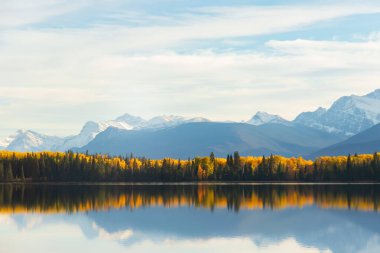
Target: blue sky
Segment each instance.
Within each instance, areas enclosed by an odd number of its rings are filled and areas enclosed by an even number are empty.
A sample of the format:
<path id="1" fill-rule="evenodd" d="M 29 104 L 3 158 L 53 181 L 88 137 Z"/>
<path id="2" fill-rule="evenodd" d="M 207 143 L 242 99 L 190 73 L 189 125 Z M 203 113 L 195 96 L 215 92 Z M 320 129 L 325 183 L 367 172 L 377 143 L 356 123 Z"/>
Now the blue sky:
<path id="1" fill-rule="evenodd" d="M 343 95 L 364 94 L 380 87 L 380 1 L 183 1 L 159 0 L 155 1 L 89 0 L 66 1 L 62 0 L 2 0 L 0 6 L 0 115 L 3 120 L 0 126 L 0 137 L 7 135 L 20 128 L 31 129 L 49 134 L 62 135 L 77 133 L 87 120 L 108 120 L 127 112 L 147 118 L 163 114 L 173 114 L 187 116 L 201 116 L 216 120 L 246 120 L 258 111 L 267 111 L 292 120 L 299 112 L 317 109 L 318 105 L 328 107 L 337 98 Z"/>

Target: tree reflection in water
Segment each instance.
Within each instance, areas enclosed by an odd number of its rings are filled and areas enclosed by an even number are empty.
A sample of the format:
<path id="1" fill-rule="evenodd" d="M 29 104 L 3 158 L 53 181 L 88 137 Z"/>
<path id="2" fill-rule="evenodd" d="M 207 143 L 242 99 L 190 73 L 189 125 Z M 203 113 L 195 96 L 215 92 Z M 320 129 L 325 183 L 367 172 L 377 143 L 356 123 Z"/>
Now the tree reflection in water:
<path id="1" fill-rule="evenodd" d="M 131 209 L 153 206 L 173 207 L 180 206 L 188 206 L 212 210 L 216 208 L 229 209 L 237 212 L 242 209 L 270 209 L 300 208 L 307 206 L 314 205 L 320 208 L 333 208 L 366 211 L 378 211 L 379 207 L 380 191 L 380 185 L 304 185 L 300 184 L 288 185 L 215 185 L 200 184 L 188 185 L 88 185 L 84 186 L 76 185 L 22 185 L 0 184 L 0 213 L 67 213 L 126 208 Z"/>

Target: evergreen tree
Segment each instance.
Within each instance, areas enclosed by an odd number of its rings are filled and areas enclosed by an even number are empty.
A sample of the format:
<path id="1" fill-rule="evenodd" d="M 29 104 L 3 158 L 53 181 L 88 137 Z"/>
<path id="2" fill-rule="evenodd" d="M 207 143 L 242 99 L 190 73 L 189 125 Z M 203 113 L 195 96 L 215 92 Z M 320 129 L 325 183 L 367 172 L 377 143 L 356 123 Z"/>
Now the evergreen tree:
<path id="1" fill-rule="evenodd" d="M 268 174 L 267 176 L 269 180 L 272 180 L 273 179 L 274 165 L 274 158 L 272 154 L 271 155 L 269 159 L 268 170 Z"/>
<path id="2" fill-rule="evenodd" d="M 20 179 L 23 181 L 25 181 L 24 168 L 25 167 L 21 166 L 20 173 Z"/>
<path id="3" fill-rule="evenodd" d="M 0 161 L 0 181 L 3 181 L 4 179 L 4 165 L 2 161 Z"/>
<path id="4" fill-rule="evenodd" d="M 11 163 L 9 163 L 7 168 L 5 177 L 6 181 L 13 181 L 13 174 L 12 167 Z"/>
<path id="5" fill-rule="evenodd" d="M 172 181 L 223 180 L 227 181 L 236 180 L 255 180 L 259 181 L 274 180 L 336 181 L 380 181 L 380 156 L 377 152 L 372 155 L 361 155 L 342 157 L 321 157 L 312 162 L 299 158 L 288 158 L 272 155 L 268 157 L 241 157 L 237 151 L 232 155 L 227 155 L 227 160 L 215 158 L 213 152 L 207 157 L 198 157 L 184 161 L 167 158 L 160 160 L 151 160 L 144 157 L 115 157 L 103 155 L 95 155 L 75 154 L 71 152 L 61 153 L 42 152 L 38 153 L 24 153 L 0 151 L 0 182 L 5 180 L 12 181 L 15 177 L 23 180 L 27 178 L 33 181 L 47 180 L 52 181 Z"/>
<path id="6" fill-rule="evenodd" d="M 350 153 L 347 158 L 346 166 L 346 170 L 347 180 L 351 181 L 352 179 L 352 161 Z"/>
<path id="7" fill-rule="evenodd" d="M 210 161 L 211 163 L 215 163 L 215 156 L 213 152 L 211 152 L 210 155 Z"/>
<path id="8" fill-rule="evenodd" d="M 375 178 L 375 180 L 380 181 L 380 157 L 378 153 L 376 151 L 373 156 L 373 159 L 372 166 Z"/>

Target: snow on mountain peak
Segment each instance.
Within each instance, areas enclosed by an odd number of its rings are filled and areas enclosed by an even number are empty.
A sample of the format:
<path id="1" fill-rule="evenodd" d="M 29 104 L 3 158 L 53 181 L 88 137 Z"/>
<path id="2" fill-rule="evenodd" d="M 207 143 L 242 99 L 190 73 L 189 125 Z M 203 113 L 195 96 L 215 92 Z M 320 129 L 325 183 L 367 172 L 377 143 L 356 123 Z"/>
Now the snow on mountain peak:
<path id="1" fill-rule="evenodd" d="M 126 113 L 116 118 L 114 121 L 119 122 L 125 122 L 132 126 L 138 126 L 143 124 L 143 123 L 147 121 L 138 116 L 131 115 L 131 114 Z"/>
<path id="2" fill-rule="evenodd" d="M 67 150 L 74 147 L 81 147 L 87 144 L 97 136 L 101 132 L 105 130 L 109 127 L 113 127 L 121 129 L 130 130 L 134 128 L 133 126 L 126 122 L 121 120 L 120 121 L 116 120 L 111 120 L 109 121 L 99 122 L 89 121 L 85 123 L 81 130 L 79 134 L 74 136 L 66 137 L 62 146 L 59 150 Z M 126 116 L 124 115 L 118 118 Z"/>
<path id="3" fill-rule="evenodd" d="M 256 125 L 260 125 L 270 123 L 287 124 L 291 123 L 290 122 L 277 115 L 270 114 L 262 111 L 258 111 L 250 120 L 247 121 L 248 124 Z"/>
<path id="4" fill-rule="evenodd" d="M 36 151 L 51 150 L 55 150 L 63 143 L 63 139 L 58 137 L 52 136 L 43 135 L 30 130 L 18 130 L 15 134 L 8 137 L 10 141 L 6 147 L 7 150 L 20 151 Z"/>
<path id="5" fill-rule="evenodd" d="M 181 121 L 185 120 L 185 118 L 181 116 L 171 115 L 164 115 L 160 116 L 157 116 L 152 118 L 147 122 L 154 123 L 160 123 L 176 121 Z"/>
<path id="6" fill-rule="evenodd" d="M 182 124 L 193 122 L 207 122 L 210 120 L 200 117 L 189 118 L 175 115 L 162 115 L 160 116 L 156 116 L 145 122 L 140 128 L 151 129 L 157 129 L 176 126 Z"/>
<path id="7" fill-rule="evenodd" d="M 349 96 L 344 96 L 335 101 L 328 110 L 319 110 L 312 112 L 301 113 L 294 121 L 294 122 L 318 129 L 325 130 L 329 132 L 339 132 L 348 135 L 352 135 L 365 130 L 376 124 L 380 123 L 380 88 L 366 95 L 362 96 L 353 95 Z"/>
<path id="8" fill-rule="evenodd" d="M 87 144 L 91 141 L 101 132 L 102 132 L 108 128 L 111 127 L 124 130 L 153 129 L 175 126 L 187 122 L 185 118 L 180 116 L 168 115 L 158 116 L 153 118 L 148 121 L 140 117 L 131 115 L 127 113 L 118 117 L 114 120 L 99 122 L 90 121 L 85 124 L 79 134 L 74 136 L 66 137 L 64 143 L 60 149 L 61 150 L 67 150 L 74 147 L 81 147 Z M 200 119 L 197 121 L 201 121 Z"/>
<path id="9" fill-rule="evenodd" d="M 292 123 L 277 115 L 273 115 L 262 111 L 257 112 L 250 120 L 245 122 L 254 125 L 261 125 L 269 123 L 273 123 L 289 125 L 295 123 L 330 132 L 342 133 L 348 135 L 352 135 L 362 131 L 376 124 L 380 123 L 380 88 L 364 96 L 351 95 L 342 97 L 335 101 L 329 109 L 320 107 L 315 111 L 301 113 Z M 87 144 L 91 141 L 101 132 L 110 127 L 126 130 L 155 129 L 160 129 L 168 127 L 172 127 L 191 122 L 206 122 L 210 120 L 200 117 L 190 118 L 173 115 L 164 115 L 154 117 L 148 120 L 126 113 L 113 120 L 98 122 L 90 121 L 85 124 L 78 135 L 62 138 L 40 134 L 29 130 L 19 130 L 14 134 L 0 141 L 0 149 L 6 149 L 22 151 L 59 150 L 64 151 L 76 147 L 81 147 Z"/>
<path id="10" fill-rule="evenodd" d="M 81 133 L 91 132 L 95 132 L 100 131 L 99 124 L 93 121 L 90 121 L 86 122 L 84 126 L 82 128 Z"/>

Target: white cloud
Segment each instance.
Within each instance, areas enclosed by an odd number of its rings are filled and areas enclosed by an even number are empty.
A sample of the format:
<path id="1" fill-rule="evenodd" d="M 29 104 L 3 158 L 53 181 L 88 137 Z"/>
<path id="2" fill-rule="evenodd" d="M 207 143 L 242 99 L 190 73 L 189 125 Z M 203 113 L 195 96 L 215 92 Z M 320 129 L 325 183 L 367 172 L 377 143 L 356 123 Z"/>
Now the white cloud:
<path id="1" fill-rule="evenodd" d="M 80 66 L 80 62 L 74 63 L 79 69 L 67 67 L 72 59 L 63 60 L 62 67 L 36 64 L 33 70 L 11 76 L 12 71 L 4 72 L 2 77 L 12 83 L 23 83 L 22 79 L 28 79 L 29 87 L 7 86 L 0 87 L 0 91 L 17 104 L 9 104 L 7 109 L 14 108 L 19 103 L 23 105 L 21 109 L 33 114 L 36 108 L 45 110 L 37 104 L 49 105 L 57 110 L 74 106 L 88 107 L 98 102 L 108 105 L 107 109 L 119 113 L 128 110 L 150 116 L 151 111 L 155 107 L 154 113 L 166 112 L 193 115 L 200 111 L 217 119 L 224 119 L 226 112 L 233 113 L 235 120 L 247 118 L 257 110 L 265 110 L 281 114 L 289 118 L 293 117 L 301 110 L 312 109 L 321 104 L 325 106 L 338 97 L 347 93 L 364 93 L 376 88 L 380 82 L 379 74 L 380 58 L 380 43 L 370 42 L 351 43 L 343 42 L 313 41 L 295 40 L 297 41 L 271 41 L 266 45 L 272 49 L 266 53 L 251 52 L 242 54 L 234 53 L 199 52 L 185 55 L 172 52 L 142 56 L 104 54 L 94 58 L 89 55 L 83 56 L 87 63 Z M 69 109 L 68 114 L 76 113 Z M 309 96 L 318 92 L 318 96 Z M 286 108 L 279 105 L 286 103 Z M 25 63 L 20 61 L 18 67 Z M 175 111 L 172 105 L 176 104 Z"/>
<path id="2" fill-rule="evenodd" d="M 129 239 L 133 234 L 133 231 L 129 229 L 116 232 L 108 232 L 104 229 L 100 227 L 95 223 L 92 223 L 92 228 L 98 233 L 98 237 L 101 239 L 108 240 L 115 240 L 120 241 Z"/>
<path id="3" fill-rule="evenodd" d="M 157 243 L 150 241 L 145 241 L 131 245 L 128 249 L 128 252 L 185 252 L 221 252 L 219 253 L 228 252 L 234 252 L 238 251 L 239 253 L 252 252 L 259 253 L 264 252 L 269 253 L 273 252 L 296 253 L 300 252 L 305 253 L 314 253 L 318 252 L 328 253 L 332 251 L 328 250 L 323 250 L 313 247 L 305 247 L 301 245 L 293 238 L 288 238 L 281 241 L 269 243 L 265 245 L 258 245 L 249 238 L 243 237 L 236 238 L 218 238 L 187 240 L 173 240 L 167 239 L 162 242 Z"/>
<path id="4" fill-rule="evenodd" d="M 29 1 L 17 0 L 0 0 L 0 28 L 10 28 L 33 23 L 37 23 L 42 21 L 48 18 L 67 13 L 77 10 L 86 6 L 89 1 L 83 0 L 70 1 L 54 0 L 33 0 Z"/>
<path id="5" fill-rule="evenodd" d="M 374 31 L 369 34 L 365 35 L 361 34 L 355 34 L 354 37 L 361 40 L 368 41 L 380 41 L 380 31 Z"/>
<path id="6" fill-rule="evenodd" d="M 191 116 L 205 116 L 214 119 L 225 119 L 226 115 L 235 120 L 247 119 L 258 110 L 265 110 L 291 118 L 301 111 L 327 104 L 348 91 L 362 93 L 377 87 L 380 81 L 379 68 L 379 42 L 373 39 L 356 43 L 332 41 L 295 40 L 291 41 L 268 41 L 266 50 L 222 53 L 211 49 L 203 51 L 193 47 L 190 41 L 216 39 L 234 42 L 235 37 L 277 33 L 303 28 L 320 21 L 356 14 L 380 12 L 379 4 L 366 5 L 298 6 L 219 8 L 202 8 L 166 17 L 150 16 L 150 21 L 135 27 L 119 25 L 52 29 L 21 29 L 16 26 L 40 21 L 85 7 L 93 2 L 83 0 L 74 4 L 59 0 L 47 3 L 41 0 L 25 6 L 21 1 L 5 1 L 0 8 L 6 14 L 0 25 L 7 28 L 0 33 L 0 94 L 8 103 L 0 105 L 0 115 L 8 119 L 3 128 L 52 128 L 50 134 L 57 128 L 66 129 L 71 135 L 73 128 L 78 130 L 83 122 L 90 119 L 108 119 L 126 111 L 147 117 L 164 113 Z M 139 14 L 131 17 L 136 24 L 144 15 Z M 125 16 L 114 17 L 122 20 Z M 318 96 L 309 96 L 318 92 Z"/>

